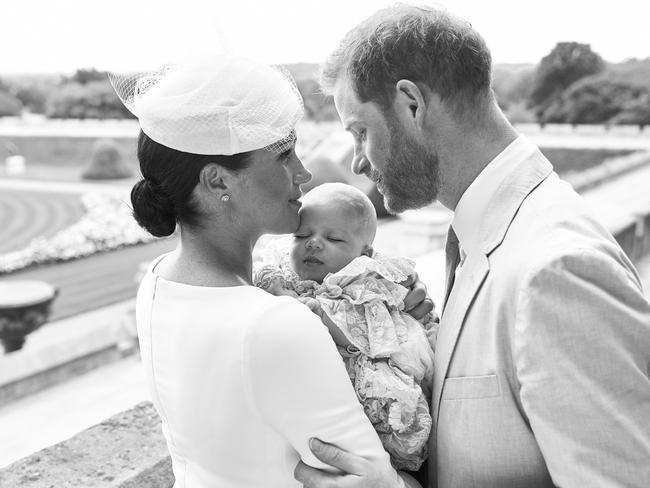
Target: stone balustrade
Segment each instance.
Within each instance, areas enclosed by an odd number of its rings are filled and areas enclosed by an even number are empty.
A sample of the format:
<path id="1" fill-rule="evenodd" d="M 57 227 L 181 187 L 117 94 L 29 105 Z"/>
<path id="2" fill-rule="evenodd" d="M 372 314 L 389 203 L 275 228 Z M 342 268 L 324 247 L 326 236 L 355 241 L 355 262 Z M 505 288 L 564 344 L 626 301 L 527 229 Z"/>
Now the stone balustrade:
<path id="1" fill-rule="evenodd" d="M 174 485 L 171 463 L 160 427 L 160 420 L 151 403 L 145 402 L 112 417 L 84 431 L 65 441 L 42 450 L 18 461 L 0 471 L 0 487 L 7 488 L 170 488 Z"/>

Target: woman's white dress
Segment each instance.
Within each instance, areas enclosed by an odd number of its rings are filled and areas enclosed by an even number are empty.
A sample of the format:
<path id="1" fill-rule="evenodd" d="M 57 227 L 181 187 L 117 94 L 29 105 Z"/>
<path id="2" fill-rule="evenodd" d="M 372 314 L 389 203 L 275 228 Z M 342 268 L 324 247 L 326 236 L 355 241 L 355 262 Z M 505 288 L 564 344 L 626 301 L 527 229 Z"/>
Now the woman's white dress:
<path id="1" fill-rule="evenodd" d="M 177 488 L 256 487 L 280 487 L 301 486 L 293 478 L 293 471 L 300 458 L 309 465 L 324 467 L 308 449 L 308 438 L 316 437 L 368 458 L 389 459 L 356 397 L 340 356 L 325 326 L 303 305 L 291 298 L 273 296 L 254 286 L 222 287 L 199 287 L 168 281 L 154 274 L 159 258 L 152 263 L 142 282 L 137 296 L 136 315 L 142 359 L 152 400 L 162 420 L 163 430 L 172 459 Z"/>

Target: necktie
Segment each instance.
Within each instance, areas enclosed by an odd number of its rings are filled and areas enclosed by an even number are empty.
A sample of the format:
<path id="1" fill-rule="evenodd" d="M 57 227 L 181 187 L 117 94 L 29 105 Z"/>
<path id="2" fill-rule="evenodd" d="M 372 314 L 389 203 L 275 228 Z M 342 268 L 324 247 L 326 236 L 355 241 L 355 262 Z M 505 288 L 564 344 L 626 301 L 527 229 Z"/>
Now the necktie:
<path id="1" fill-rule="evenodd" d="M 446 283 L 445 296 L 443 304 L 443 312 L 447 302 L 448 298 L 454 283 L 456 269 L 460 261 L 459 241 L 451 225 L 450 225 L 447 236 L 447 239 L 445 247 L 446 261 Z"/>

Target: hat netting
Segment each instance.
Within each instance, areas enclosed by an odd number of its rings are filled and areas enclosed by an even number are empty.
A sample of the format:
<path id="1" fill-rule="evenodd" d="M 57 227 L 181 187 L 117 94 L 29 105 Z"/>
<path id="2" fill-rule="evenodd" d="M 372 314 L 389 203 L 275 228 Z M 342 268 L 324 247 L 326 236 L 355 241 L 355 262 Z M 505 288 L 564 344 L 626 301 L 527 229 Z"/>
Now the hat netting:
<path id="1" fill-rule="evenodd" d="M 109 79 L 122 102 L 139 120 L 142 131 L 155 141 L 168 147 L 189 153 L 212 155 L 230 155 L 262 148 L 278 153 L 291 148 L 296 138 L 294 127 L 303 115 L 302 98 L 291 76 L 286 70 L 245 59 L 212 59 L 197 62 L 168 66 L 152 71 L 126 74 L 109 74 Z"/>

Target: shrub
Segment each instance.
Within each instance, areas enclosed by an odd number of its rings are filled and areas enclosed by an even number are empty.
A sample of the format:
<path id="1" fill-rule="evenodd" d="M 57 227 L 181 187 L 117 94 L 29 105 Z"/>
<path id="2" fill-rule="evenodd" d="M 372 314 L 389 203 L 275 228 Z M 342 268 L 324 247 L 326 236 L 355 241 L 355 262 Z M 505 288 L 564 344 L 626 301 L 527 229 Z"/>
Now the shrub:
<path id="1" fill-rule="evenodd" d="M 16 116 L 21 114 L 22 108 L 22 103 L 15 97 L 8 92 L 0 91 L 0 116 Z"/>
<path id="2" fill-rule="evenodd" d="M 638 125 L 641 130 L 647 125 L 650 125 L 650 92 L 647 92 L 632 100 L 630 100 L 624 103 L 621 111 L 610 120 L 610 123 L 615 124 L 631 124 Z"/>
<path id="3" fill-rule="evenodd" d="M 132 176 L 132 170 L 124 164 L 121 153 L 114 142 L 109 139 L 99 139 L 93 147 L 91 161 L 82 174 L 82 178 L 87 179 L 118 179 Z"/>
<path id="4" fill-rule="evenodd" d="M 33 113 L 38 113 L 42 114 L 45 113 L 45 105 L 49 88 L 41 84 L 32 83 L 19 86 L 16 87 L 14 91 L 16 98 L 20 100 L 24 107 Z"/>
<path id="5" fill-rule="evenodd" d="M 548 123 L 596 124 L 607 123 L 620 112 L 628 104 L 646 93 L 646 88 L 634 85 L 621 81 L 612 81 L 600 75 L 583 78 L 572 85 L 564 92 L 560 98 L 551 103 L 542 115 L 541 121 Z"/>
<path id="6" fill-rule="evenodd" d="M 107 72 L 99 71 L 94 68 L 85 68 L 81 69 L 77 69 L 69 80 L 83 85 L 95 81 L 105 81 L 108 75 Z"/>
<path id="7" fill-rule="evenodd" d="M 133 116 L 123 105 L 115 93 L 109 81 L 103 80 L 89 81 L 83 84 L 76 82 L 67 82 L 51 95 L 47 103 L 47 116 L 54 118 L 98 119 L 115 118 L 133 118 Z"/>

